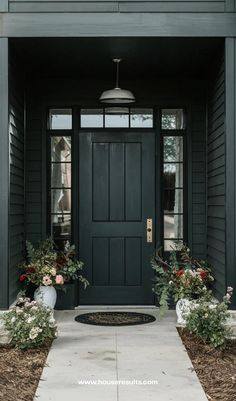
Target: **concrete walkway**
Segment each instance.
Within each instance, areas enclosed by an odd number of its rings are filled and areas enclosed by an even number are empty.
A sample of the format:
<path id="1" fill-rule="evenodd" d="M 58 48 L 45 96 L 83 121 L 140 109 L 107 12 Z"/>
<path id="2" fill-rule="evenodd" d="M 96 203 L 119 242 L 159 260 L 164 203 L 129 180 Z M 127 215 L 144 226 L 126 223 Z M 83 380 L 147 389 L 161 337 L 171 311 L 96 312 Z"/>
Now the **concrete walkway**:
<path id="1" fill-rule="evenodd" d="M 153 323 L 138 326 L 106 327 L 86 325 L 74 321 L 75 315 L 88 312 L 80 309 L 75 311 L 68 311 L 56 312 L 56 318 L 59 324 L 59 337 L 54 342 L 48 357 L 36 395 L 35 400 L 40 401 L 140 401 L 208 401 L 194 371 L 185 349 L 179 337 L 175 327 L 176 318 L 174 312 L 170 311 L 166 317 Z M 126 382 L 115 382 L 123 380 L 127 381 L 152 380 L 159 382 L 152 384 L 134 384 Z M 81 384 L 78 380 L 100 380 L 100 384 Z M 157 309 L 134 310 L 157 315 Z M 108 381 L 114 382 L 106 385 Z"/>

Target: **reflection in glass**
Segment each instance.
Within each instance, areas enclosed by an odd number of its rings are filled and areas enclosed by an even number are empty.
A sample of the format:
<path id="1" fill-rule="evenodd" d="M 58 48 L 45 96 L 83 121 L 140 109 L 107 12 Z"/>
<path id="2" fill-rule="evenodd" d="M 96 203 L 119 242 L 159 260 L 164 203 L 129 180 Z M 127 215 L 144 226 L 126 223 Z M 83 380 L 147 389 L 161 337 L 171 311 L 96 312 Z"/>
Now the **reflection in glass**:
<path id="1" fill-rule="evenodd" d="M 182 162 L 183 160 L 183 137 L 179 136 L 165 136 L 163 140 L 164 142 L 164 161 L 167 162 Z"/>
<path id="2" fill-rule="evenodd" d="M 71 186 L 71 163 L 52 163 L 51 166 L 51 187 L 54 188 L 70 188 Z"/>
<path id="3" fill-rule="evenodd" d="M 51 233 L 53 237 L 61 238 L 66 237 L 70 237 L 71 233 L 71 216 L 70 214 L 68 215 L 51 215 Z"/>
<path id="4" fill-rule="evenodd" d="M 164 189 L 164 212 L 167 213 L 183 213 L 183 190 L 181 189 Z"/>
<path id="5" fill-rule="evenodd" d="M 105 116 L 105 127 L 108 128 L 116 128 L 120 127 L 127 128 L 129 127 L 129 115 L 127 114 L 114 114 L 106 113 Z"/>
<path id="6" fill-rule="evenodd" d="M 103 109 L 81 109 L 81 127 L 84 128 L 102 128 L 103 126 Z"/>
<path id="7" fill-rule="evenodd" d="M 71 238 L 63 238 L 65 237 L 60 238 L 60 237 L 58 238 L 54 237 L 53 239 L 57 250 L 60 251 L 65 251 L 66 245 L 68 241 L 71 243 Z"/>
<path id="8" fill-rule="evenodd" d="M 71 161 L 71 137 L 59 136 L 61 137 L 51 137 L 51 161 L 54 162 L 67 162 Z"/>
<path id="9" fill-rule="evenodd" d="M 164 166 L 164 187 L 166 188 L 183 187 L 183 164 L 181 163 L 168 163 L 170 164 L 165 163 Z"/>
<path id="10" fill-rule="evenodd" d="M 58 129 L 72 129 L 72 109 L 50 109 L 49 114 L 49 129 L 53 129 L 57 130 Z"/>
<path id="11" fill-rule="evenodd" d="M 173 130 L 171 129 L 178 130 L 185 129 L 185 122 L 184 113 L 183 109 L 162 109 L 161 120 L 161 128 L 167 130 Z"/>
<path id="12" fill-rule="evenodd" d="M 153 126 L 153 110 L 151 109 L 144 109 L 132 108 L 131 111 L 130 124 L 131 128 L 152 128 Z"/>
<path id="13" fill-rule="evenodd" d="M 181 249 L 181 248 L 183 245 L 183 241 L 179 239 L 175 239 L 177 240 L 164 240 L 164 251 L 171 251 Z"/>
<path id="14" fill-rule="evenodd" d="M 183 215 L 165 215 L 164 218 L 164 238 L 168 239 L 169 238 L 183 238 Z"/>
<path id="15" fill-rule="evenodd" d="M 51 190 L 51 213 L 58 213 L 62 214 L 71 212 L 71 191 L 70 189 L 66 189 L 60 188 L 62 189 L 57 189 Z"/>

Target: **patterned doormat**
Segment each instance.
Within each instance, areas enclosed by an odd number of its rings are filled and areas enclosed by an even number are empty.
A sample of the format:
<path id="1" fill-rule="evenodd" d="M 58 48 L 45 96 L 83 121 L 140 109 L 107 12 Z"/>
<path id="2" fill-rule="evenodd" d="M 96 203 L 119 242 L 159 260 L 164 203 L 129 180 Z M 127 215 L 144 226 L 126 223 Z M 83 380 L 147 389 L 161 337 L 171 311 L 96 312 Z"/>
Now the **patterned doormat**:
<path id="1" fill-rule="evenodd" d="M 75 319 L 77 322 L 94 325 L 105 326 L 116 326 L 137 325 L 144 324 L 152 322 L 156 320 L 154 316 L 147 314 L 140 313 L 134 312 L 95 312 L 91 313 L 87 313 L 76 316 Z"/>

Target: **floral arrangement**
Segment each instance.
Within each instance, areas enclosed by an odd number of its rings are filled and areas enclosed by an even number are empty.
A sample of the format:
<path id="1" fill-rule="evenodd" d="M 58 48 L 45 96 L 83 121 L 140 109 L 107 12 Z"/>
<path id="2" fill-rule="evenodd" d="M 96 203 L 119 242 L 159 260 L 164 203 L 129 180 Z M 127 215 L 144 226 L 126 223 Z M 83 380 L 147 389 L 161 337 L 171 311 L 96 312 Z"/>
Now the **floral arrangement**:
<path id="1" fill-rule="evenodd" d="M 176 302 L 180 299 L 184 298 L 193 299 L 197 299 L 204 295 L 208 290 L 209 285 L 214 279 L 211 273 L 210 266 L 206 261 L 197 259 L 190 255 L 190 250 L 185 244 L 180 247 L 178 245 L 169 255 L 168 260 L 164 260 L 161 254 L 161 250 L 158 250 L 156 254 L 151 261 L 151 265 L 155 272 L 155 276 L 153 290 L 157 296 L 159 302 L 161 315 L 168 309 L 171 300 Z"/>
<path id="2" fill-rule="evenodd" d="M 57 335 L 57 327 L 51 309 L 34 301 L 31 302 L 29 298 L 19 297 L 15 306 L 14 306 L 0 317 L 4 324 L 6 329 L 9 333 L 11 338 L 11 343 L 20 349 L 24 349 L 42 346 L 47 340 L 55 338 Z"/>
<path id="3" fill-rule="evenodd" d="M 19 278 L 20 282 L 27 284 L 32 283 L 38 286 L 42 285 L 45 286 L 55 286 L 59 288 L 66 282 L 73 280 L 78 279 L 82 282 L 85 289 L 89 283 L 80 273 L 83 268 L 83 262 L 76 259 L 76 254 L 74 245 L 71 246 L 67 241 L 64 251 L 56 251 L 54 242 L 49 238 L 44 241 L 35 249 L 29 241 L 26 242 L 26 249 L 27 257 L 26 261 L 21 266 L 20 264 L 21 274 Z"/>

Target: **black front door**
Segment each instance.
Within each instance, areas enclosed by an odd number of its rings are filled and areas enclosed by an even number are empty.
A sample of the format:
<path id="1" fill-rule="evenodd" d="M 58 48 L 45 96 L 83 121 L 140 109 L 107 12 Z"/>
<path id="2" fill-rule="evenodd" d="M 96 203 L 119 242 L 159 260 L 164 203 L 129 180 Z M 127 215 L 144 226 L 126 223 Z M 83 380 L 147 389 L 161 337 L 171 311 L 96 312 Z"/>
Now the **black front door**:
<path id="1" fill-rule="evenodd" d="M 153 242 L 147 242 L 147 219 L 152 219 L 154 230 L 155 214 L 155 136 L 153 131 L 135 132 L 81 132 L 79 143 L 79 245 L 80 257 L 85 263 L 84 273 L 91 284 L 85 291 L 80 287 L 79 296 L 79 303 L 85 305 L 153 304 L 152 280 L 153 274 L 150 264 L 150 260 L 154 247 L 154 231 L 153 234 Z"/>

